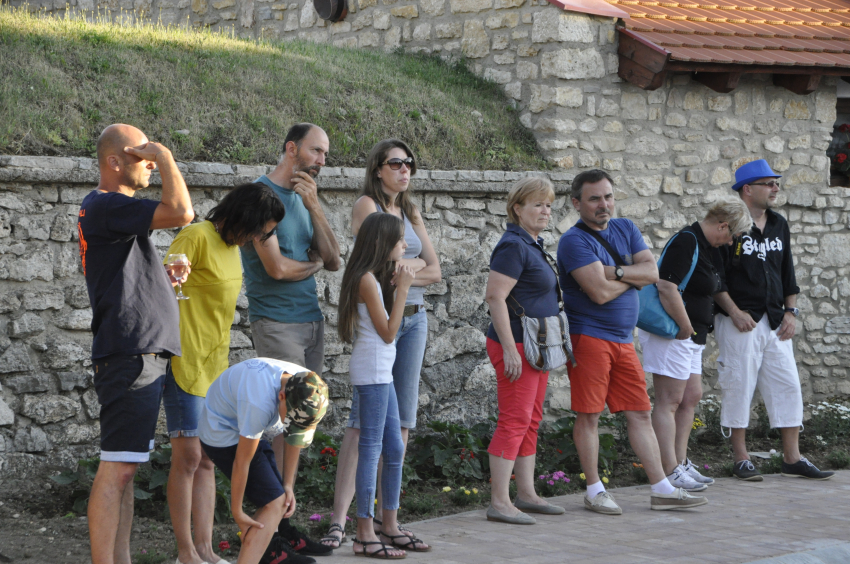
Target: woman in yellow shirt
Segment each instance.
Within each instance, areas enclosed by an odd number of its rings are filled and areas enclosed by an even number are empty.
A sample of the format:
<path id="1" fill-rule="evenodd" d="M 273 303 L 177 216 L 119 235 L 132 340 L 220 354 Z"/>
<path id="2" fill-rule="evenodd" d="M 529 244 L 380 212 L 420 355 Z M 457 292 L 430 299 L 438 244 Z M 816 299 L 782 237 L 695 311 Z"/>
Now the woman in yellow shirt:
<path id="1" fill-rule="evenodd" d="M 178 546 L 177 564 L 227 564 L 213 552 L 212 539 L 215 499 L 214 465 L 202 451 L 198 434 L 198 420 L 209 385 L 229 366 L 230 328 L 233 323 L 237 299 L 242 285 L 242 269 L 237 246 L 270 238 L 285 212 L 283 204 L 270 188 L 262 184 L 250 183 L 233 188 L 208 214 L 205 221 L 188 226 L 176 236 L 167 252 L 186 254 L 191 266 L 191 274 L 182 286 L 183 293 L 190 298 L 180 302 L 180 329 L 182 356 L 172 358 L 167 372 L 163 401 L 172 449 L 172 460 L 167 489 L 169 509 Z M 192 524 L 193 517 L 195 538 L 193 543 Z"/>

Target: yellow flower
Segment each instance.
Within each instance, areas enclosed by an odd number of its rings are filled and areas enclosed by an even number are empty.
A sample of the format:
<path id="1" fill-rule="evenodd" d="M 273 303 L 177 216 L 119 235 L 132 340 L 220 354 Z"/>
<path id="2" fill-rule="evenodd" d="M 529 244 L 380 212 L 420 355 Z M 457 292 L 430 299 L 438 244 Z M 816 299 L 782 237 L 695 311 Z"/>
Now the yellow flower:
<path id="1" fill-rule="evenodd" d="M 445 486 L 442 490 L 442 491 L 447 493 L 451 491 L 451 487 L 447 486 Z"/>
<path id="2" fill-rule="evenodd" d="M 607 477 L 603 477 L 602 480 L 603 483 L 607 484 L 609 483 L 609 479 Z"/>
<path id="3" fill-rule="evenodd" d="M 477 495 L 478 494 L 478 490 L 477 488 L 473 488 L 472 492 Z"/>
<path id="4" fill-rule="evenodd" d="M 584 473 L 581 473 L 580 475 L 580 479 L 585 480 L 586 480 L 586 477 Z"/>
<path id="5" fill-rule="evenodd" d="M 606 470 L 608 469 L 604 470 L 604 475 L 610 475 L 608 470 Z"/>
<path id="6" fill-rule="evenodd" d="M 471 492 L 468 490 L 464 490 L 465 495 L 470 495 Z"/>

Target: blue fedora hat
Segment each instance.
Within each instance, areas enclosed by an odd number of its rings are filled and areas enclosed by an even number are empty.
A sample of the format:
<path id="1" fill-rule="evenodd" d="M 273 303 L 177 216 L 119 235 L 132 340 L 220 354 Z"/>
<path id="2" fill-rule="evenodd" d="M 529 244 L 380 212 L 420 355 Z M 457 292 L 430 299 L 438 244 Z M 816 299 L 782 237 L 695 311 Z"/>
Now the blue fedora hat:
<path id="1" fill-rule="evenodd" d="M 735 173 L 735 178 L 736 182 L 731 188 L 736 191 L 740 190 L 742 186 L 758 179 L 770 177 L 781 178 L 781 176 L 775 173 L 764 159 L 760 159 L 745 164 L 738 168 Z"/>

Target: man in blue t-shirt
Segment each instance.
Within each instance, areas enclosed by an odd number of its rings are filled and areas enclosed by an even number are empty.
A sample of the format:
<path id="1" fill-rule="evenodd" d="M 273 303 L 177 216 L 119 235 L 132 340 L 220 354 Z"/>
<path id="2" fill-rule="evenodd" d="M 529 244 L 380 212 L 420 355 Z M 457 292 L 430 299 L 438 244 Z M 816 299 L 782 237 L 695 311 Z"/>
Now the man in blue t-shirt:
<path id="1" fill-rule="evenodd" d="M 319 201 L 315 179 L 325 163 L 329 148 L 329 141 L 324 129 L 309 123 L 299 123 L 290 129 L 284 141 L 284 153 L 276 169 L 256 180 L 273 189 L 283 203 L 286 211 L 284 219 L 278 224 L 274 235 L 265 241 L 241 247 L 241 251 L 254 347 L 258 355 L 294 363 L 322 375 L 324 354 L 324 318 L 318 303 L 314 274 L 323 268 L 330 271 L 337 271 L 341 264 L 339 246 Z M 280 530 L 301 554 L 323 555 L 331 552 L 331 548 L 309 540 L 289 526 L 289 519 L 283 519 Z M 272 440 L 279 470 L 283 469 L 284 442 L 281 435 Z"/>
<path id="2" fill-rule="evenodd" d="M 581 219 L 561 237 L 558 249 L 559 276 L 577 365 L 568 367 L 571 390 L 571 408 L 577 413 L 573 436 L 587 483 L 585 508 L 603 514 L 618 515 L 623 512 L 602 484 L 598 471 L 598 420 L 606 405 L 612 413 L 623 412 L 627 420 L 632 448 L 642 463 L 652 486 L 651 508 L 658 510 L 676 509 L 701 505 L 708 501 L 672 486 L 663 472 L 658 444 L 650 419 L 651 405 L 646 390 L 645 375 L 632 343 L 639 310 L 638 288 L 658 281 L 658 271 L 652 254 L 634 223 L 627 219 L 614 218 L 615 203 L 612 178 L 602 170 L 592 170 L 578 174 L 572 183 L 571 200 Z"/>
<path id="3" fill-rule="evenodd" d="M 194 214 L 186 185 L 169 150 L 161 144 L 150 142 L 140 129 L 125 124 L 112 124 L 103 131 L 96 144 L 100 179 L 98 187 L 84 198 L 79 212 L 78 229 L 81 260 L 92 308 L 92 354 L 95 388 L 100 406 L 101 458 L 87 507 L 93 564 L 130 562 L 129 542 L 132 524 L 134 491 L 133 480 L 138 464 L 148 461 L 153 444 L 167 361 L 173 355 L 180 355 L 179 312 L 171 280 L 162 265 L 160 256 L 150 237 L 152 230 L 180 227 L 192 222 Z M 151 172 L 158 167 L 162 180 L 162 197 L 160 202 L 134 198 L 135 192 L 148 186 Z"/>

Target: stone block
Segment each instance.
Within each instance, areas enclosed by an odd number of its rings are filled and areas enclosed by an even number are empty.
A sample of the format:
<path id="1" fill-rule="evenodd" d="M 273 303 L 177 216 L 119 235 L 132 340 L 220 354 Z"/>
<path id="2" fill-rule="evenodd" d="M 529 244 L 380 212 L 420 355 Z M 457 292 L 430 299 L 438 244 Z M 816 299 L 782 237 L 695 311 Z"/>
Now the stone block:
<path id="1" fill-rule="evenodd" d="M 415 26 L 414 28 L 412 37 L 414 41 L 429 41 L 431 36 L 431 29 L 432 27 L 430 23 L 425 23 Z"/>
<path id="2" fill-rule="evenodd" d="M 683 195 L 683 188 L 682 183 L 680 178 L 674 176 L 672 177 L 665 177 L 663 182 L 662 189 L 664 193 L 670 193 L 678 195 Z"/>
<path id="3" fill-rule="evenodd" d="M 21 413 L 40 424 L 45 424 L 63 421 L 77 415 L 81 409 L 79 403 L 71 398 L 64 396 L 52 394 L 44 394 L 42 395 L 28 395 L 24 397 Z"/>
<path id="4" fill-rule="evenodd" d="M 732 177 L 731 173 L 728 168 L 724 167 L 716 167 L 712 172 L 710 180 L 710 184 L 714 186 L 727 185 L 732 185 Z"/>
<path id="5" fill-rule="evenodd" d="M 21 306 L 21 302 L 15 293 L 11 292 L 7 292 L 7 293 L 0 295 L 0 313 L 7 313 L 15 311 Z"/>
<path id="6" fill-rule="evenodd" d="M 752 122 L 745 119 L 723 116 L 716 120 L 716 127 L 722 131 L 734 130 L 749 134 L 752 132 Z"/>
<path id="7" fill-rule="evenodd" d="M 502 9 L 508 9 L 513 8 L 520 7 L 525 4 L 526 0 L 494 0 L 493 8 L 497 10 Z"/>
<path id="8" fill-rule="evenodd" d="M 65 295 L 61 289 L 53 289 L 49 290 L 28 291 L 23 293 L 23 305 L 26 310 L 31 310 L 60 309 L 64 306 Z"/>
<path id="9" fill-rule="evenodd" d="M 13 412 L 2 398 L 0 398 L 0 426 L 8 426 L 14 424 L 15 417 Z"/>
<path id="10" fill-rule="evenodd" d="M 727 95 L 721 95 L 717 96 L 708 96 L 708 108 L 710 111 L 721 112 L 725 112 L 731 107 L 732 103 L 732 97 Z"/>
<path id="11" fill-rule="evenodd" d="M 612 137 L 596 136 L 592 138 L 593 143 L 597 150 L 604 153 L 613 152 L 620 152 L 625 150 L 625 139 L 622 137 Z"/>
<path id="12" fill-rule="evenodd" d="M 789 100 L 785 106 L 784 115 L 785 119 L 802 120 L 808 120 L 812 117 L 807 102 L 804 100 Z"/>
<path id="13" fill-rule="evenodd" d="M 452 14 L 465 13 L 475 13 L 490 9 L 492 8 L 493 0 L 450 0 L 450 6 Z"/>
<path id="14" fill-rule="evenodd" d="M 538 67 L 535 63 L 529 62 L 521 61 L 517 63 L 516 72 L 517 79 L 522 80 L 536 80 L 538 75 Z"/>
<path id="15" fill-rule="evenodd" d="M 435 25 L 435 36 L 440 39 L 453 38 L 458 38 L 462 36 L 463 30 L 463 26 L 462 22 L 448 22 L 446 23 L 440 23 Z"/>
<path id="16" fill-rule="evenodd" d="M 590 16 L 574 13 L 564 13 L 554 9 L 547 9 L 533 13 L 532 41 L 536 43 L 559 42 L 592 43 L 596 41 L 594 25 Z"/>
<path id="17" fill-rule="evenodd" d="M 11 322 L 10 332 L 10 336 L 14 338 L 22 338 L 42 333 L 46 328 L 44 323 L 40 316 L 31 312 L 26 312 L 23 316 Z"/>
<path id="18" fill-rule="evenodd" d="M 28 348 L 22 343 L 17 342 L 7 348 L 0 358 L 0 373 L 31 372 L 34 368 L 28 353 Z"/>
<path id="19" fill-rule="evenodd" d="M 535 131 L 547 132 L 568 133 L 574 131 L 576 128 L 575 121 L 567 119 L 545 118 L 539 118 L 534 127 Z"/>
<path id="20" fill-rule="evenodd" d="M 462 275 L 458 276 L 453 276 L 448 279 L 448 285 L 451 292 L 448 310 L 449 314 L 459 319 L 469 319 L 481 305 L 484 301 L 484 293 L 486 286 L 486 275 Z"/>
<path id="21" fill-rule="evenodd" d="M 71 241 L 75 237 L 77 229 L 76 218 L 70 215 L 61 213 L 56 215 L 50 230 L 50 239 L 55 241 L 66 242 Z"/>
<path id="22" fill-rule="evenodd" d="M 432 341 L 431 346 L 426 349 L 424 365 L 428 367 L 466 353 L 479 353 L 485 348 L 486 342 L 484 334 L 480 330 L 466 325 L 465 327 L 453 328 L 448 329 Z"/>
<path id="23" fill-rule="evenodd" d="M 495 34 L 492 39 L 492 48 L 494 51 L 507 49 L 510 43 L 507 34 Z M 498 64 L 513 64 L 515 58 L 515 54 L 512 50 L 511 52 L 505 54 L 505 55 L 510 54 L 512 58 L 509 63 L 500 63 L 497 59 L 498 56 L 494 57 L 494 61 Z M 502 58 L 504 59 L 504 55 Z"/>
<path id="24" fill-rule="evenodd" d="M 390 11 L 393 16 L 407 19 L 411 19 L 419 17 L 418 8 L 416 5 L 407 5 L 409 6 L 394 7 Z"/>
<path id="25" fill-rule="evenodd" d="M 645 156 L 656 156 L 664 154 L 668 151 L 668 144 L 663 138 L 647 135 L 632 139 L 626 149 L 626 153 Z"/>
<path id="26" fill-rule="evenodd" d="M 49 282 L 54 279 L 53 271 L 54 253 L 49 247 L 36 247 L 24 256 L 13 256 L 6 254 L 0 257 L 0 279 L 7 279 L 22 282 L 30 282 L 37 279 Z"/>
<path id="27" fill-rule="evenodd" d="M 505 85 L 505 92 L 507 96 L 516 100 L 522 100 L 522 82 L 517 81 L 517 82 L 510 83 Z"/>
<path id="28" fill-rule="evenodd" d="M 517 55 L 520 57 L 535 57 L 539 51 L 539 49 L 530 44 L 521 44 L 517 46 Z"/>
<path id="29" fill-rule="evenodd" d="M 685 167 L 695 166 L 701 164 L 701 160 L 699 156 L 693 155 L 677 155 L 674 162 L 676 166 Z"/>
<path id="30" fill-rule="evenodd" d="M 463 36 L 461 42 L 461 48 L 465 56 L 469 58 L 481 58 L 487 56 L 490 51 L 489 37 L 484 29 L 483 23 L 479 20 L 466 20 L 464 24 Z M 492 3 L 492 0 L 487 1 Z"/>
<path id="31" fill-rule="evenodd" d="M 508 51 L 500 54 L 494 55 L 493 60 L 495 64 L 501 65 L 505 65 L 514 64 L 516 57 L 512 51 Z M 501 72 L 505 72 L 510 76 L 510 71 L 498 71 Z"/>
<path id="32" fill-rule="evenodd" d="M 445 12 L 445 0 L 420 0 L 419 4 L 422 10 L 427 14 L 431 16 L 442 16 Z"/>
<path id="33" fill-rule="evenodd" d="M 785 142 L 780 136 L 775 136 L 768 139 L 764 140 L 763 145 L 766 150 L 775 153 L 782 153 L 785 148 Z"/>
<path id="34" fill-rule="evenodd" d="M 70 391 L 76 388 L 86 389 L 92 385 L 92 376 L 90 372 L 76 372 L 62 371 L 57 374 L 61 391 Z"/>
<path id="35" fill-rule="evenodd" d="M 602 78 L 606 74 L 604 62 L 600 53 L 594 49 L 562 49 L 543 53 L 541 61 L 541 74 L 543 78 L 554 77 L 568 79 Z"/>
<path id="36" fill-rule="evenodd" d="M 42 373 L 31 373 L 14 376 L 6 379 L 4 384 L 19 394 L 45 392 L 49 390 L 50 379 L 49 375 Z"/>
<path id="37" fill-rule="evenodd" d="M 45 368 L 52 369 L 61 369 L 69 367 L 78 362 L 86 360 L 90 357 L 90 351 L 86 351 L 78 344 L 71 342 L 54 342 L 49 345 L 42 357 L 42 364 Z"/>
<path id="38" fill-rule="evenodd" d="M 91 308 L 85 309 L 76 309 L 66 313 L 57 317 L 55 321 L 56 326 L 64 329 L 82 331 L 90 331 L 93 314 Z"/>
<path id="39" fill-rule="evenodd" d="M 357 36 L 358 45 L 360 48 L 373 47 L 378 47 L 380 44 L 380 35 L 376 32 L 363 32 Z"/>
<path id="40" fill-rule="evenodd" d="M 821 248 L 818 254 L 818 265 L 823 268 L 830 267 L 842 267 L 850 265 L 850 234 L 839 233 L 824 234 L 821 238 Z"/>
<path id="41" fill-rule="evenodd" d="M 638 176 L 634 177 L 627 177 L 626 182 L 630 189 L 645 197 L 652 196 L 660 192 L 663 180 L 662 175 L 658 174 L 659 175 L 654 175 L 642 177 Z"/>
<path id="42" fill-rule="evenodd" d="M 18 428 L 15 433 L 14 442 L 15 450 L 19 452 L 36 453 L 46 452 L 51 450 L 52 446 L 46 434 L 41 428 L 34 426 L 23 428 Z"/>
<path id="43" fill-rule="evenodd" d="M 820 122 L 825 123 L 830 126 L 835 122 L 837 109 L 835 88 L 831 89 L 822 89 L 817 92 L 815 96 L 815 119 Z"/>
<path id="44" fill-rule="evenodd" d="M 793 137 L 788 140 L 788 149 L 806 148 L 807 149 L 811 147 L 812 140 L 810 135 L 800 135 L 802 136 Z"/>
<path id="45" fill-rule="evenodd" d="M 510 71 L 502 71 L 495 69 L 491 68 L 487 68 L 484 70 L 483 77 L 484 79 L 489 80 L 498 84 L 507 84 L 512 80 L 512 76 Z"/>
<path id="46" fill-rule="evenodd" d="M 313 4 L 312 0 L 306 0 L 301 10 L 299 21 L 300 28 L 310 28 L 314 26 L 319 18 Z"/>

